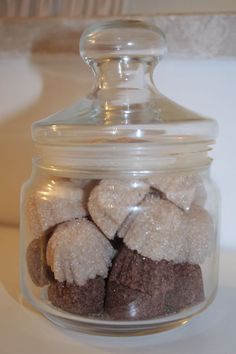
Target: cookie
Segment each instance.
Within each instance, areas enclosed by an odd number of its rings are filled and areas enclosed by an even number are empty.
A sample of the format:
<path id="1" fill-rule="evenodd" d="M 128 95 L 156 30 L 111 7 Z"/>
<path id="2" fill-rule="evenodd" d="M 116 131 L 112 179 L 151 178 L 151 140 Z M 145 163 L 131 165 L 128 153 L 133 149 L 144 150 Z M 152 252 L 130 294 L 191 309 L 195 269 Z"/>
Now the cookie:
<path id="1" fill-rule="evenodd" d="M 140 210 L 139 214 L 131 224 L 123 240 L 127 247 L 132 250 L 136 250 L 140 254 L 154 261 L 160 261 L 164 259 L 168 261 L 180 262 L 185 261 L 186 257 L 185 225 L 185 213 L 171 202 L 170 201 L 150 196 L 145 199 L 139 206 Z"/>
<path id="2" fill-rule="evenodd" d="M 113 319 L 128 320 L 137 319 L 147 319 L 160 316 L 164 312 L 165 298 L 166 291 L 173 289 L 174 285 L 173 263 L 163 260 L 159 262 L 155 262 L 147 258 L 140 255 L 135 251 L 130 250 L 124 245 L 119 251 L 113 262 L 112 268 L 107 283 L 105 309 L 109 316 Z"/>
<path id="3" fill-rule="evenodd" d="M 151 296 L 157 296 L 164 293 L 168 290 L 173 288 L 174 284 L 173 262 L 169 262 L 165 260 L 162 260 L 158 262 L 153 261 L 150 259 L 139 254 L 135 251 L 130 250 L 124 245 L 119 251 L 113 262 L 113 263 L 108 282 L 115 282 L 131 289 L 137 290 L 143 293 L 147 294 Z"/>
<path id="4" fill-rule="evenodd" d="M 83 316 L 100 313 L 103 309 L 104 300 L 105 294 L 105 283 L 104 279 L 100 277 L 96 277 L 95 279 L 90 279 L 82 286 L 77 285 L 73 283 L 71 284 L 64 282 L 55 281 L 51 283 L 48 289 L 48 298 L 51 303 L 55 306 L 65 311 L 75 314 Z"/>
<path id="5" fill-rule="evenodd" d="M 214 249 L 213 247 L 215 231 L 214 230 L 214 224 L 213 220 L 208 212 L 204 209 L 197 205 L 193 205 L 186 216 L 185 230 L 186 238 L 186 261 L 193 264 L 202 264 Z"/>
<path id="6" fill-rule="evenodd" d="M 30 243 L 27 248 L 26 255 L 26 260 L 28 272 L 31 278 L 31 279 L 36 286 L 42 287 L 49 284 L 50 280 L 53 277 L 51 273 L 50 269 L 47 265 L 46 260 L 46 241 L 44 237 L 40 237 L 42 238 L 33 239 Z"/>
<path id="7" fill-rule="evenodd" d="M 92 191 L 89 198 L 88 206 L 89 212 L 94 222 L 109 239 L 113 239 L 117 231 L 125 219 L 145 197 L 149 190 L 149 185 L 143 181 L 137 180 L 111 180 L 102 180 Z"/>
<path id="8" fill-rule="evenodd" d="M 173 269 L 175 278 L 174 287 L 172 290 L 167 291 L 165 298 L 165 311 L 168 315 L 168 313 L 179 312 L 179 311 L 188 307 L 193 306 L 203 301 L 204 301 L 204 289 L 201 269 L 199 265 L 186 263 L 180 264 L 175 264 Z"/>
<path id="9" fill-rule="evenodd" d="M 47 257 L 47 262 L 54 274 L 55 279 L 61 282 L 74 283 L 81 286 L 85 284 L 89 279 L 93 279 L 97 276 L 101 276 L 102 278 L 106 278 L 113 257 L 115 252 L 109 241 L 105 237 L 92 222 L 85 219 L 76 219 L 61 224 L 56 229 L 48 242 L 46 255 Z"/>
<path id="10" fill-rule="evenodd" d="M 188 211 L 193 203 L 198 204 L 203 207 L 206 199 L 206 192 L 202 180 L 199 175 L 195 174 L 161 174 L 154 177 L 149 178 L 148 181 L 152 187 L 164 194 L 167 199 L 185 211 Z"/>
<path id="11" fill-rule="evenodd" d="M 105 306 L 105 310 L 111 320 L 142 320 L 154 318 L 159 316 L 163 312 L 164 308 L 164 296 L 154 297 L 140 291 L 132 289 L 128 287 L 122 285 L 115 282 L 109 282 L 107 286 Z"/>
<path id="12" fill-rule="evenodd" d="M 58 224 L 74 218 L 81 218 L 87 215 L 88 213 L 86 205 L 86 199 L 85 192 L 70 181 L 57 179 L 52 178 L 46 182 L 26 199 L 26 215 L 29 228 L 34 237 L 40 237 L 52 227 Z"/>

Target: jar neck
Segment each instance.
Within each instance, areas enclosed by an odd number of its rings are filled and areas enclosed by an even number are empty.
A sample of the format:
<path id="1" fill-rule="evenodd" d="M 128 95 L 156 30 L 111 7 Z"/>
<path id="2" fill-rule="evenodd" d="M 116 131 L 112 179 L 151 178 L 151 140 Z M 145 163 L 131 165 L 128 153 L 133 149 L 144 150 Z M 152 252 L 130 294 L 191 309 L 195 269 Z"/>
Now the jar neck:
<path id="1" fill-rule="evenodd" d="M 114 58 L 104 59 L 90 64 L 94 72 L 96 78 L 96 82 L 90 98 L 94 100 L 97 109 L 103 112 L 105 118 L 109 119 L 109 124 L 112 124 L 112 112 L 116 112 L 116 116 L 119 112 L 121 119 L 124 118 L 127 122 L 127 124 L 131 124 L 133 115 L 134 112 L 139 114 L 152 115 L 156 99 L 156 90 L 153 83 L 152 77 L 153 69 L 156 63 L 152 58 L 145 57 L 141 58 L 132 58 L 124 56 L 120 58 Z"/>

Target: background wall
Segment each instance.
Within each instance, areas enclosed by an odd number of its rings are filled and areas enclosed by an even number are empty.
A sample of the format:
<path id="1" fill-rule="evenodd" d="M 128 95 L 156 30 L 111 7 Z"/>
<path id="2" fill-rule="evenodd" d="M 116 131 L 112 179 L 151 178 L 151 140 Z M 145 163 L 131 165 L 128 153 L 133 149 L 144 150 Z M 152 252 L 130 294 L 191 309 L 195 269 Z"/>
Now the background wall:
<path id="1" fill-rule="evenodd" d="M 165 14 L 168 13 L 205 13 L 228 12 L 236 12 L 236 4 L 235 0 L 200 0 L 196 1 L 192 0 L 111 0 L 0 0 L 0 16 L 11 16 L 9 17 L 19 16 L 23 17 L 28 16 L 38 16 L 43 17 L 54 16 L 106 16 L 110 15 L 115 16 L 122 15 L 147 14 L 151 15 L 159 13 Z"/>
<path id="2" fill-rule="evenodd" d="M 33 121 L 44 117 L 65 107 L 89 91 L 91 83 L 91 75 L 85 65 L 75 57 L 62 57 L 56 58 L 51 56 L 32 61 L 24 58 L 19 59 L 10 58 L 0 61 L 0 95 L 2 104 L 0 106 L 0 163 L 2 168 L 0 191 L 0 221 L 5 224 L 17 224 L 19 217 L 19 198 L 20 186 L 29 176 L 31 172 L 31 158 L 33 151 L 30 134 L 30 126 Z M 155 71 L 155 82 L 160 91 L 176 101 L 203 114 L 216 118 L 219 124 L 219 135 L 215 149 L 212 155 L 215 159 L 211 173 L 221 189 L 222 197 L 222 245 L 227 246 L 236 246 L 234 205 L 236 198 L 235 182 L 236 178 L 236 159 L 235 155 L 236 147 L 235 131 L 236 127 L 235 119 L 236 113 L 235 96 L 236 68 L 236 60 L 223 59 L 219 60 L 199 59 L 177 59 L 172 58 L 164 60 Z"/>
<path id="3" fill-rule="evenodd" d="M 1 169 L 0 180 L 0 224 L 17 226 L 19 222 L 19 197 L 21 185 L 31 174 L 31 160 L 33 153 L 33 147 L 31 141 L 30 128 L 33 121 L 43 118 L 69 105 L 89 91 L 92 77 L 90 71 L 79 58 L 75 49 L 78 43 L 81 32 L 84 27 L 94 21 L 93 16 L 114 16 L 126 14 L 142 13 L 142 18 L 159 25 L 166 34 L 169 47 L 169 57 L 159 67 L 155 74 L 155 82 L 160 91 L 179 103 L 199 112 L 217 119 L 220 133 L 213 155 L 215 159 L 211 173 L 222 191 L 222 245 L 236 248 L 234 205 L 236 198 L 235 180 L 236 176 L 236 158 L 234 152 L 236 148 L 235 130 L 236 98 L 235 84 L 236 80 L 236 12 L 236 2 L 231 0 L 219 1 L 205 1 L 161 0 L 157 1 L 125 0 L 89 0 L 83 1 L 41 0 L 37 1 L 29 0 L 0 0 L 0 16 L 7 15 L 11 17 L 0 17 L 0 162 Z M 190 12 L 190 15 L 173 15 L 174 12 Z M 53 14 L 54 18 L 47 18 L 48 14 Z M 216 11 L 225 11 L 214 16 Z M 150 13 L 154 16 L 144 17 Z M 199 15 L 199 10 L 204 13 Z M 153 15 L 156 11 L 159 15 Z"/>
<path id="4" fill-rule="evenodd" d="M 192 0 L 145 0 L 147 1 L 139 0 L 124 0 L 124 11 L 128 11 L 130 14 L 145 13 L 153 14 L 153 12 L 164 13 L 206 13 L 227 12 L 231 12 L 236 11 L 236 0 L 201 0 L 196 1 Z"/>

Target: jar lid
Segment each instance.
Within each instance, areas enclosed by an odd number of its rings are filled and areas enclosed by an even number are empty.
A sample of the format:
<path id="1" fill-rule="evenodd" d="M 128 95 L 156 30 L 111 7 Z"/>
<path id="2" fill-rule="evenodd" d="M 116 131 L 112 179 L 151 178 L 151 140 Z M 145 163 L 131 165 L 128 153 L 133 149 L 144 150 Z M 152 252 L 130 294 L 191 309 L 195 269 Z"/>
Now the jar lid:
<path id="1" fill-rule="evenodd" d="M 152 75 L 156 65 L 166 52 L 166 45 L 165 36 L 158 27 L 141 21 L 131 20 L 116 20 L 90 26 L 83 34 L 80 41 L 80 53 L 85 62 L 91 67 L 95 77 L 95 82 L 91 93 L 87 96 L 70 107 L 43 120 L 34 123 L 32 129 L 33 140 L 41 151 L 41 155 L 47 163 L 57 167 L 66 165 L 71 166 L 82 164 L 87 160 L 87 167 L 98 167 L 106 169 L 123 169 L 135 171 L 149 171 L 154 159 L 170 156 L 181 154 L 186 150 L 190 154 L 201 151 L 205 153 L 214 141 L 217 129 L 216 122 L 184 108 L 160 94 L 154 85 Z"/>

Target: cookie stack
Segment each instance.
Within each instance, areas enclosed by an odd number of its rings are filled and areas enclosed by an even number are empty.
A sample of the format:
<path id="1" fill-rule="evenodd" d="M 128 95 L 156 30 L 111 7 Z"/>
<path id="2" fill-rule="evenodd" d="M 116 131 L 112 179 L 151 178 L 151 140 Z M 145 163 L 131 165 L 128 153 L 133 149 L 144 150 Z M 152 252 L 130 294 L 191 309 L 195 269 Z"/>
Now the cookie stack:
<path id="1" fill-rule="evenodd" d="M 26 198 L 27 224 L 30 235 L 34 236 L 27 249 L 26 258 L 29 274 L 35 285 L 42 287 L 47 286 L 49 301 L 56 307 L 68 312 L 85 316 L 93 316 L 98 314 L 107 318 L 117 320 L 139 320 L 155 318 L 174 313 L 204 301 L 204 290 L 201 266 L 210 254 L 214 237 L 214 226 L 212 218 L 204 207 L 206 200 L 206 193 L 201 177 L 195 174 L 161 175 L 145 179 L 119 179 L 89 180 L 52 178 L 42 183 L 40 188 Z"/>

